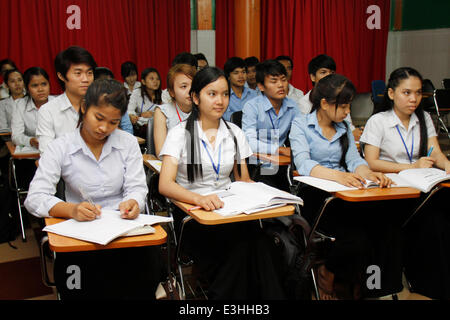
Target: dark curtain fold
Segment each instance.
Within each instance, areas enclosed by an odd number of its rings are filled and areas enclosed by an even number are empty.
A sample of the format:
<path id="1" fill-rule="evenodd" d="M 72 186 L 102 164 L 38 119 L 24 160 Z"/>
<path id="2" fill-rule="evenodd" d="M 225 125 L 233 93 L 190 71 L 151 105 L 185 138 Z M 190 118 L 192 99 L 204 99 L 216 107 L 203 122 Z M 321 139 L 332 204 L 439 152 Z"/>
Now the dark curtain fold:
<path id="1" fill-rule="evenodd" d="M 51 93 L 61 92 L 57 82 L 54 67 L 54 59 L 57 53 L 72 45 L 79 45 L 90 51 L 98 65 L 110 68 L 117 79 L 121 81 L 120 66 L 126 60 L 134 61 L 137 65 L 139 72 L 148 67 L 155 67 L 162 76 L 162 88 L 166 86 L 165 76 L 175 55 L 183 51 L 190 51 L 190 0 L 25 0 L 0 0 L 0 20 L 2 24 L 0 31 L 0 60 L 8 57 L 14 61 L 22 72 L 33 65 L 43 67 L 51 76 Z M 81 29 L 69 30 L 65 22 L 73 13 L 67 13 L 67 8 L 72 5 L 79 6 L 81 13 Z"/>
<path id="2" fill-rule="evenodd" d="M 216 42 L 215 46 L 216 50 L 216 66 L 222 69 L 227 59 L 235 55 L 234 28 L 235 23 L 234 10 L 234 0 L 216 0 L 216 12 L 215 16 L 216 26 Z"/>

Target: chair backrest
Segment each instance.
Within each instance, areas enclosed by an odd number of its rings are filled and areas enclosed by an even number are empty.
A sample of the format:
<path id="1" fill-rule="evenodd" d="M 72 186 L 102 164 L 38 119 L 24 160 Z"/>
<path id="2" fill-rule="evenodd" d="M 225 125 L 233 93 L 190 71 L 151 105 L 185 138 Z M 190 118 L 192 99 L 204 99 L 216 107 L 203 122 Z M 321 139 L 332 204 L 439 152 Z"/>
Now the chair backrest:
<path id="1" fill-rule="evenodd" d="M 231 119 L 230 117 L 231 122 L 238 126 L 240 128 L 242 128 L 242 111 L 238 111 L 233 113 L 232 112 Z"/>
<path id="2" fill-rule="evenodd" d="M 372 94 L 372 101 L 376 104 L 381 103 L 383 99 L 383 96 L 386 88 L 386 85 L 384 81 L 382 80 L 374 80 L 371 82 Z"/>
<path id="3" fill-rule="evenodd" d="M 450 89 L 450 78 L 445 78 L 447 79 L 443 79 L 442 82 L 443 88 L 448 89 Z"/>
<path id="4" fill-rule="evenodd" d="M 442 112 L 440 111 L 450 112 L 450 89 L 436 89 L 434 92 L 434 100 L 439 111 Z"/>
<path id="5" fill-rule="evenodd" d="M 359 126 L 364 125 L 373 113 L 374 108 L 374 104 L 371 97 L 371 92 L 365 93 L 358 93 L 354 98 L 351 105 L 351 115 L 352 121 L 355 126 Z"/>
<path id="6" fill-rule="evenodd" d="M 435 111 L 435 107 L 433 95 L 435 88 L 431 80 L 429 79 L 424 79 L 422 83 L 422 93 L 426 93 L 430 96 L 422 98 L 420 105 L 422 106 L 423 110 L 428 111 L 426 112 L 431 112 Z"/>
<path id="7" fill-rule="evenodd" d="M 150 119 L 149 117 L 147 128 L 147 137 L 146 141 L 147 145 L 147 149 L 146 153 L 149 154 L 155 155 L 156 152 L 154 143 L 153 124 L 153 117 L 151 117 Z"/>

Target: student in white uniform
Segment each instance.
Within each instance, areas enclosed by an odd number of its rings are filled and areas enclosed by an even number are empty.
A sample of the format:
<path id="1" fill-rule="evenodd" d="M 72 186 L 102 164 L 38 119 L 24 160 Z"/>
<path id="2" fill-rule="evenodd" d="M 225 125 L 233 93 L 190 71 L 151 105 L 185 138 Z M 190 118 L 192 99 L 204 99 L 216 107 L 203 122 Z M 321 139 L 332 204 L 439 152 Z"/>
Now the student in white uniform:
<path id="1" fill-rule="evenodd" d="M 5 72 L 9 70 L 18 69 L 15 64 L 11 59 L 4 59 L 0 61 L 0 73 L 3 80 L 4 81 L 5 77 Z M 8 88 L 5 82 L 4 82 L 0 85 L 0 100 L 10 97 L 10 93 Z"/>
<path id="2" fill-rule="evenodd" d="M 422 77 L 419 72 L 411 68 L 403 67 L 393 71 L 390 76 L 383 102 L 368 121 L 360 142 L 364 143 L 365 158 L 372 169 L 384 172 L 398 172 L 406 169 L 438 167 L 450 174 L 450 162 L 441 151 L 431 116 L 421 108 L 420 104 L 422 97 Z M 406 276 L 411 283 L 414 291 L 429 297 L 439 299 L 450 299 L 450 218 L 448 214 L 448 200 L 450 196 L 449 188 L 444 188 L 434 195 L 415 217 L 411 219 L 406 228 L 408 234 L 406 252 Z M 405 211 L 413 213 L 413 207 L 417 207 L 419 201 L 412 201 L 413 205 Z M 421 203 L 426 195 L 420 198 Z M 432 153 L 428 154 L 432 147 Z"/>
<path id="3" fill-rule="evenodd" d="M 191 112 L 192 108 L 192 101 L 189 93 L 191 88 L 192 80 L 196 73 L 196 68 L 190 65 L 184 64 L 179 64 L 172 67 L 169 71 L 167 77 L 167 81 L 168 91 L 171 97 L 171 102 L 156 107 L 154 115 L 154 127 L 153 129 L 156 154 L 157 156 L 160 152 L 164 143 L 169 130 L 183 121 L 187 119 Z"/>
<path id="4" fill-rule="evenodd" d="M 220 208 L 224 205 L 217 195 L 205 195 L 205 193 L 226 188 L 231 182 L 230 173 L 236 180 L 251 182 L 245 161 L 252 153 L 242 130 L 235 125 L 224 121 L 222 117 L 228 105 L 230 90 L 225 75 L 220 69 L 208 67 L 198 72 L 193 81 L 191 91 L 193 110 L 187 121 L 179 124 L 170 131 L 160 155 L 163 159 L 159 185 L 160 193 L 169 198 L 199 206 L 208 211 Z M 183 236 L 183 243 L 209 284 L 208 291 L 208 299 L 282 299 L 284 294 L 278 279 L 277 267 L 278 259 L 274 259 L 273 245 L 255 220 L 247 223 L 236 223 L 213 226 L 205 226 L 193 223 L 186 226 Z M 176 209 L 174 221 L 179 222 L 185 214 Z"/>
<path id="5" fill-rule="evenodd" d="M 146 139 L 148 120 L 153 116 L 156 106 L 162 104 L 161 95 L 161 81 L 159 73 L 155 68 L 145 68 L 141 74 L 141 88 L 132 92 L 128 106 L 128 113 L 137 135 Z"/>
<path id="6" fill-rule="evenodd" d="M 12 142 L 17 146 L 22 146 L 39 148 L 39 143 L 36 137 L 36 128 L 38 111 L 41 106 L 54 98 L 50 95 L 50 88 L 49 77 L 46 71 L 39 67 L 33 67 L 26 70 L 24 74 L 24 82 L 28 93 L 24 98 L 17 100 L 17 106 L 14 111 L 11 124 L 12 138 Z M 30 160 L 25 159 L 16 162 L 16 173 L 19 186 L 26 186 L 26 190 L 36 170 L 35 160 Z"/>
<path id="7" fill-rule="evenodd" d="M 96 67 L 96 63 L 93 57 L 86 49 L 76 46 L 72 46 L 61 52 L 55 57 L 55 68 L 59 82 L 65 93 L 60 95 L 40 108 L 38 114 L 38 122 L 36 132 L 37 137 L 39 141 L 39 150 L 42 154 L 50 142 L 56 138 L 66 133 L 74 131 L 78 123 L 80 106 L 83 98 L 89 86 L 94 81 L 94 71 Z"/>
<path id="8" fill-rule="evenodd" d="M 127 61 L 121 64 L 121 75 L 124 81 L 123 83 L 125 88 L 127 89 L 127 94 L 129 98 L 134 91 L 134 90 L 138 89 L 141 87 L 141 83 L 137 80 L 138 75 L 138 71 L 137 67 L 135 63 L 131 61 Z"/>
<path id="9" fill-rule="evenodd" d="M 58 138 L 50 143 L 47 151 L 42 154 L 37 171 L 32 182 L 24 205 L 30 213 L 38 217 L 72 218 L 79 221 L 90 221 L 102 215 L 101 208 L 119 210 L 123 219 L 135 219 L 144 209 L 146 196 L 148 192 L 140 148 L 135 137 L 121 130 L 117 130 L 122 116 L 127 110 L 127 100 L 126 90 L 121 83 L 115 80 L 97 80 L 89 87 L 81 111 L 82 115 L 77 129 Z M 135 298 L 152 299 L 159 279 L 157 270 L 153 270 L 159 261 L 156 247 L 134 248 L 75 253 L 58 254 L 55 267 L 55 275 L 58 291 L 63 298 L 118 299 Z M 66 272 L 68 265 L 78 265 L 81 271 L 81 289 L 75 290 L 66 287 L 66 282 L 69 276 Z M 55 196 L 56 186 L 62 177 L 65 182 L 65 202 Z M 93 204 L 89 203 L 85 197 L 91 197 Z"/>
<path id="10" fill-rule="evenodd" d="M 16 109 L 16 102 L 20 99 L 24 97 L 24 86 L 23 77 L 21 73 L 16 69 L 12 70 L 8 70 L 5 74 L 5 82 L 10 91 L 11 95 L 7 98 L 0 101 L 0 131 L 11 131 L 11 122 L 14 110 Z"/>

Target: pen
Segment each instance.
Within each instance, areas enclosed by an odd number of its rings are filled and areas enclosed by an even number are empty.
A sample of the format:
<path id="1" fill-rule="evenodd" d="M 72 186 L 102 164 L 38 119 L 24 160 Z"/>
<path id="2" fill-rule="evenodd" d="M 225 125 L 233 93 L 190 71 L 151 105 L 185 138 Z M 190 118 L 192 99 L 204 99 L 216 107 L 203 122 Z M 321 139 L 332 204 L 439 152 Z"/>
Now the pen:
<path id="1" fill-rule="evenodd" d="M 429 157 L 430 156 L 432 152 L 434 147 L 432 146 L 431 146 L 428 152 L 427 157 Z"/>
<path id="2" fill-rule="evenodd" d="M 90 204 L 95 207 L 95 205 L 92 199 L 85 191 L 82 186 L 79 186 L 79 191 L 81 195 L 85 200 L 89 202 L 89 204 Z M 95 217 L 98 218 L 98 216 Z"/>
<path id="3" fill-rule="evenodd" d="M 195 210 L 201 209 L 203 207 L 199 206 L 194 206 L 196 207 L 193 207 L 187 210 L 190 211 L 188 212 Z"/>

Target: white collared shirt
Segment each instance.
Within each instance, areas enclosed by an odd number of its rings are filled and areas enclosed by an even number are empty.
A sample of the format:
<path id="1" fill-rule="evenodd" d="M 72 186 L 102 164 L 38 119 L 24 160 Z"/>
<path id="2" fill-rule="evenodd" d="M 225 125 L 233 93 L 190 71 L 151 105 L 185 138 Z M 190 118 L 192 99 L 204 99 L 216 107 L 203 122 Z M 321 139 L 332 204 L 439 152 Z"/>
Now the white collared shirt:
<path id="1" fill-rule="evenodd" d="M 185 136 L 187 131 L 185 130 L 186 122 L 183 122 L 169 131 L 163 147 L 160 153 L 160 158 L 165 155 L 172 156 L 178 160 L 178 168 L 176 180 L 181 186 L 191 191 L 202 194 L 216 190 L 225 189 L 231 183 L 230 174 L 233 168 L 236 155 L 234 139 L 225 125 L 224 121 L 221 119 L 217 134 L 214 149 L 209 142 L 198 121 L 195 122 L 199 134 L 198 139 L 201 156 L 203 179 L 198 179 L 191 185 L 188 180 L 187 169 L 188 155 Z M 242 130 L 232 123 L 228 122 L 229 126 L 236 138 L 238 145 L 241 160 L 247 158 L 253 154 Z M 219 154 L 220 152 L 220 166 L 218 185 L 214 186 L 217 176 L 207 152 L 201 140 L 205 141 L 208 150 L 217 168 Z"/>
<path id="2" fill-rule="evenodd" d="M 74 131 L 77 126 L 79 118 L 79 114 L 71 104 L 65 92 L 45 104 L 39 109 L 38 114 L 36 133 L 39 143 L 39 150 L 41 154 L 44 152 L 48 144 L 53 140 L 66 133 Z"/>
<path id="3" fill-rule="evenodd" d="M 289 84 L 289 91 L 287 95 L 287 97 L 294 101 L 298 106 L 300 101 L 300 100 L 304 95 L 303 91 L 294 87 L 293 85 Z"/>
<path id="4" fill-rule="evenodd" d="M 0 101 L 0 130 L 5 131 L 10 131 L 11 129 L 11 124 L 13 113 L 17 106 L 17 100 L 21 100 L 20 99 L 14 100 L 10 95 L 9 97 Z"/>
<path id="5" fill-rule="evenodd" d="M 19 145 L 30 146 L 30 138 L 36 137 L 36 133 L 37 119 L 38 111 L 32 98 L 28 96 L 24 97 L 24 98 L 17 100 L 17 106 L 14 111 L 11 123 L 12 141 L 15 145 Z M 54 100 L 54 96 L 49 96 L 48 101 Z"/>
<path id="6" fill-rule="evenodd" d="M 307 114 L 311 113 L 312 108 L 312 104 L 310 100 L 311 89 L 309 92 L 300 99 L 298 105 L 300 109 L 300 110 L 303 114 Z M 355 127 L 352 122 L 351 116 L 350 112 L 345 119 L 349 124 L 349 127 L 351 131 L 355 131 Z"/>
<path id="7" fill-rule="evenodd" d="M 141 90 L 134 90 L 132 94 L 131 95 L 128 105 L 128 114 L 140 116 L 142 112 L 152 111 L 156 108 L 157 104 L 156 104 L 151 101 L 150 100 L 147 95 L 144 95 L 144 99 L 143 100 Z"/>
<path id="8" fill-rule="evenodd" d="M 0 100 L 8 98 L 10 95 L 9 89 L 8 88 L 4 82 L 0 85 Z"/>
<path id="9" fill-rule="evenodd" d="M 166 118 L 166 126 L 168 131 L 177 125 L 181 122 L 186 120 L 189 117 L 190 113 L 185 113 L 178 107 L 172 102 L 173 103 L 164 104 L 160 106 L 156 106 L 156 108 L 159 108 Z"/>
<path id="10" fill-rule="evenodd" d="M 162 89 L 161 99 L 163 104 L 169 104 L 173 102 L 173 100 L 169 93 L 167 88 L 163 90 Z"/>
<path id="11" fill-rule="evenodd" d="M 145 198 L 148 192 L 140 148 L 134 136 L 122 130 L 114 130 L 108 138 L 103 147 L 99 160 L 96 159 L 80 135 L 80 128 L 49 143 L 47 147 L 48 152 L 44 152 L 39 161 L 39 166 L 29 188 L 28 194 L 24 205 L 30 213 L 38 217 L 48 217 L 50 209 L 63 200 L 54 196 L 57 184 L 61 177 L 64 181 L 66 201 L 72 203 L 80 203 L 87 200 L 81 196 L 80 185 L 83 191 L 91 197 L 94 203 L 99 205 L 103 208 L 117 210 L 120 202 L 133 199 L 138 202 L 140 210 L 144 210 L 145 204 Z"/>
<path id="12" fill-rule="evenodd" d="M 412 114 L 410 120 L 408 128 L 405 128 L 401 121 L 395 113 L 393 109 L 387 111 L 378 113 L 370 117 L 366 124 L 362 135 L 360 141 L 374 146 L 380 149 L 379 159 L 398 163 L 409 164 L 410 160 L 408 156 L 404 145 L 397 129 L 397 125 L 409 152 L 411 153 L 413 137 L 414 135 L 413 159 L 413 163 L 419 159 L 420 131 L 419 121 L 415 113 Z M 428 138 L 437 136 L 431 117 L 427 112 L 424 112 L 427 129 Z"/>
<path id="13" fill-rule="evenodd" d="M 124 86 L 127 90 L 127 95 L 131 95 L 135 90 L 140 88 L 141 87 L 141 83 L 140 81 L 136 81 L 132 91 L 131 91 L 127 82 L 124 82 Z"/>

